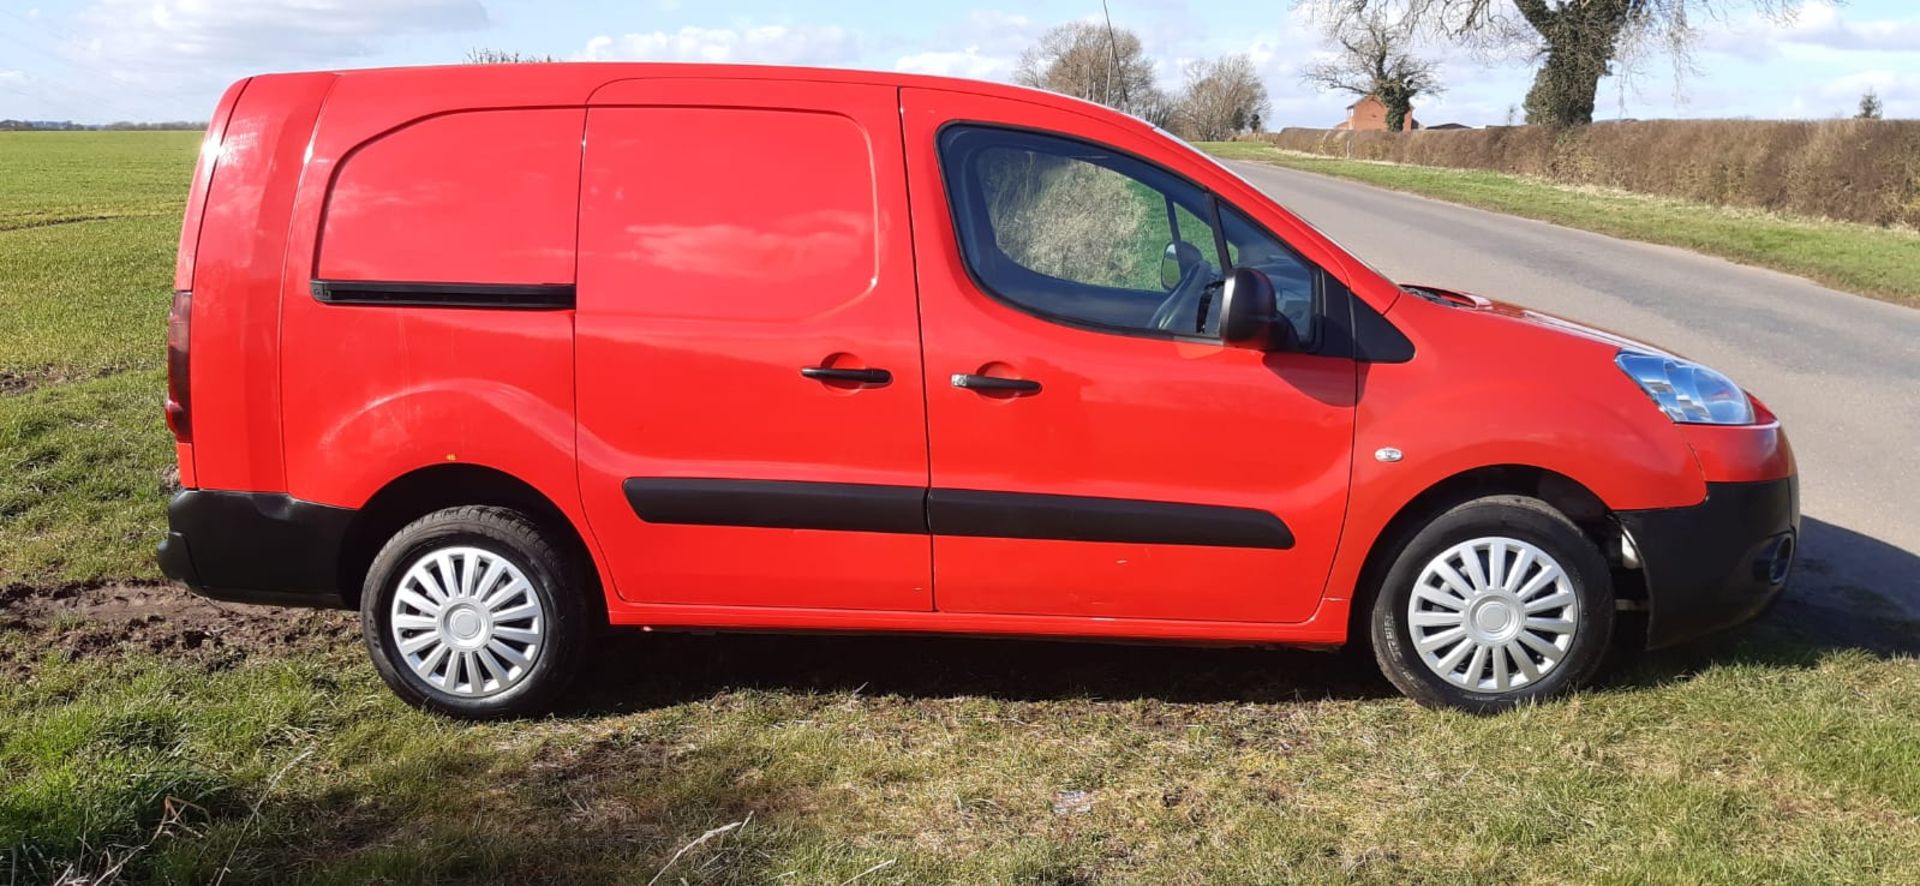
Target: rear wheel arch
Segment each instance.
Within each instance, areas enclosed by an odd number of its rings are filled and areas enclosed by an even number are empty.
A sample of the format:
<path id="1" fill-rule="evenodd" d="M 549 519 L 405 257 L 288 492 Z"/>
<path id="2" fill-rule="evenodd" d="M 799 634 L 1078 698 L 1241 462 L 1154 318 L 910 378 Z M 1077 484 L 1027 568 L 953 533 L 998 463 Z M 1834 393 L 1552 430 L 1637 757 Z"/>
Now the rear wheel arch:
<path id="1" fill-rule="evenodd" d="M 1429 522 L 1456 506 L 1473 499 L 1497 495 L 1517 495 L 1542 501 L 1570 519 L 1613 562 L 1612 552 L 1619 530 L 1608 505 L 1585 484 L 1556 471 L 1529 465 L 1509 464 L 1484 466 L 1463 471 L 1436 482 L 1402 505 L 1376 536 L 1364 560 L 1349 606 L 1348 643 L 1356 647 L 1366 647 L 1373 602 L 1399 551 Z M 1617 597 L 1629 600 L 1645 600 L 1645 590 L 1638 571 L 1614 568 L 1614 584 Z"/>
<path id="2" fill-rule="evenodd" d="M 435 511 L 464 506 L 491 506 L 508 508 L 526 515 L 567 555 L 581 558 L 581 573 L 592 586 L 581 589 L 591 610 L 604 624 L 606 601 L 599 581 L 596 563 L 581 529 L 548 496 L 530 484 L 502 470 L 475 464 L 444 464 L 415 469 L 388 482 L 358 509 L 342 543 L 338 576 L 344 604 L 356 608 L 369 567 L 385 543 L 408 524 Z"/>

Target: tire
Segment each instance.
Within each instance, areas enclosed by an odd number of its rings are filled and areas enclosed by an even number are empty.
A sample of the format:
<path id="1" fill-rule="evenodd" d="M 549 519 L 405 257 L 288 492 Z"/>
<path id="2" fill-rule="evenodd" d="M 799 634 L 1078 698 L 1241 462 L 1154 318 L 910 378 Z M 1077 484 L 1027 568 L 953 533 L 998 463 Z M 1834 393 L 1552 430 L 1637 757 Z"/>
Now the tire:
<path id="1" fill-rule="evenodd" d="M 593 634 L 585 594 L 592 590 L 581 563 L 565 554 L 530 517 L 508 508 L 465 506 L 436 511 L 405 526 L 386 543 L 370 566 L 361 597 L 363 635 L 376 670 L 397 695 L 414 707 L 464 719 L 499 719 L 548 713 L 563 696 Z"/>
<path id="2" fill-rule="evenodd" d="M 1616 611 L 1610 573 L 1603 555 L 1586 535 L 1561 513 L 1537 499 L 1504 495 L 1474 499 L 1441 512 L 1404 545 L 1373 598 L 1370 637 L 1378 667 L 1399 690 L 1424 706 L 1490 714 L 1561 694 L 1590 680 L 1608 649 Z M 1501 561 L 1500 583 L 1494 583 L 1494 560 Z M 1558 578 L 1547 566 L 1558 566 Z"/>

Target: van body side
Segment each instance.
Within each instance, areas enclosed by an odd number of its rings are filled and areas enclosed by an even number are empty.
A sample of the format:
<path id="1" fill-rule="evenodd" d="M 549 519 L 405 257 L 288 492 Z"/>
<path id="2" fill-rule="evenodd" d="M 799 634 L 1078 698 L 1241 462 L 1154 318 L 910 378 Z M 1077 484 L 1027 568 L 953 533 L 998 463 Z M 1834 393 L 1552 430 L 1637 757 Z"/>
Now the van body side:
<path id="1" fill-rule="evenodd" d="M 1592 673 L 1615 626 L 1656 647 L 1750 619 L 1780 594 L 1795 558 L 1799 519 L 1794 459 L 1777 417 L 1720 374 L 1649 345 L 1476 296 L 1389 281 L 1226 168 L 1142 121 L 1082 101 L 1015 87 L 910 75 L 716 65 L 559 64 L 264 74 L 233 84 L 215 110 L 192 182 L 176 268 L 167 407 L 182 478 L 158 558 L 166 574 L 220 600 L 361 608 L 377 668 L 408 701 L 465 716 L 508 716 L 552 695 L 596 627 L 924 632 L 1333 646 L 1368 641 L 1394 683 L 1423 702 L 1489 710 L 1562 691 Z"/>

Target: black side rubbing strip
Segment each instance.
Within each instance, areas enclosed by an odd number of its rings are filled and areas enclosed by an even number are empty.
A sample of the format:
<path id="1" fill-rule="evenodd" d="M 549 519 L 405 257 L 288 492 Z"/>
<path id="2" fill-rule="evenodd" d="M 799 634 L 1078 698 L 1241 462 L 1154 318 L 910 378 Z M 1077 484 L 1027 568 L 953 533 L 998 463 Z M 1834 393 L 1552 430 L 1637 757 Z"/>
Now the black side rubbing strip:
<path id="1" fill-rule="evenodd" d="M 935 535 L 1285 549 L 1295 544 L 1289 527 L 1276 515 L 1260 509 L 1139 500 L 935 488 L 929 493 L 928 508 L 930 524 Z"/>
<path id="2" fill-rule="evenodd" d="M 536 310 L 570 309 L 575 306 L 575 285 L 569 284 L 424 283 L 418 282 L 316 280 L 311 280 L 311 293 L 316 300 L 330 304 L 381 306 L 442 307 Z"/>
<path id="3" fill-rule="evenodd" d="M 920 534 L 927 533 L 926 490 L 918 487 L 815 482 L 682 478 L 631 478 L 624 481 L 623 490 L 636 515 L 648 523 L 733 526 Z"/>
<path id="4" fill-rule="evenodd" d="M 938 535 L 1283 549 L 1294 546 L 1293 533 L 1279 517 L 1260 509 L 1123 499 L 861 484 L 694 478 L 629 478 L 622 487 L 637 516 L 650 523 L 932 534 Z"/>

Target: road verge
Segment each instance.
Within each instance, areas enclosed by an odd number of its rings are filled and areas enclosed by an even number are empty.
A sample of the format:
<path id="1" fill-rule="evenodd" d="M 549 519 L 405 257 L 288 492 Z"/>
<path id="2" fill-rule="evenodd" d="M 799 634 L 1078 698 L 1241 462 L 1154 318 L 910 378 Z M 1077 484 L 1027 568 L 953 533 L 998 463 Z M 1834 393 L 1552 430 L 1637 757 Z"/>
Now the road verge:
<path id="1" fill-rule="evenodd" d="M 1920 308 L 1920 231 L 1779 215 L 1587 187 L 1576 187 L 1502 173 L 1339 159 L 1282 150 L 1254 142 L 1210 142 L 1197 146 L 1221 159 L 1248 160 L 1340 178 L 1616 237 L 1677 247 L 1801 276 L 1834 288 L 1898 304 Z"/>

